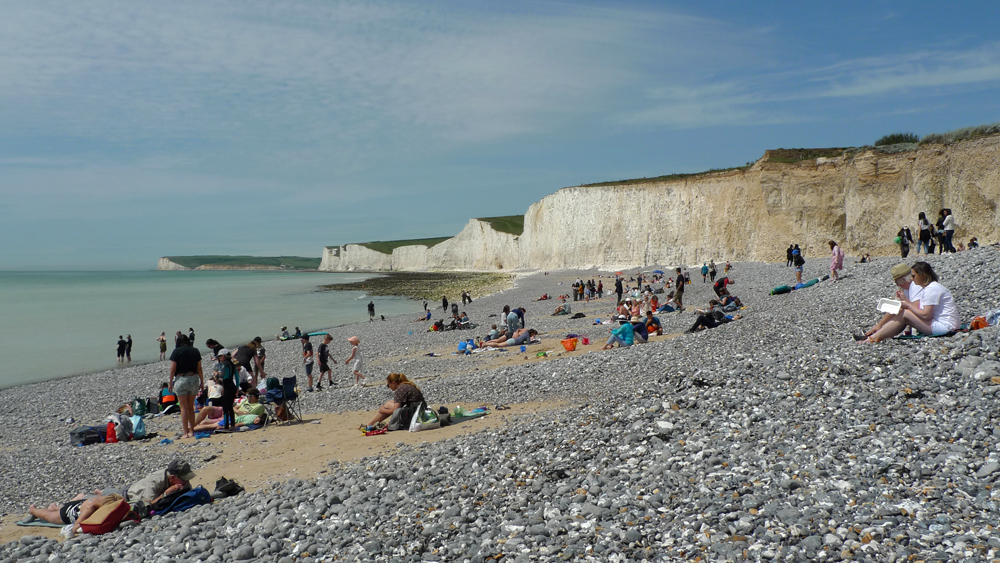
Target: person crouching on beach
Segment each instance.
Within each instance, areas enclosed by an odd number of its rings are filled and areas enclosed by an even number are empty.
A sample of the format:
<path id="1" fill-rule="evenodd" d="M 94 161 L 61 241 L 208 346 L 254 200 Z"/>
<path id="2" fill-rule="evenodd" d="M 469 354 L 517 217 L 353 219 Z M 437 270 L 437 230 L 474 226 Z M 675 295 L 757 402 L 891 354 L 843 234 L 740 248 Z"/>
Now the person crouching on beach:
<path id="1" fill-rule="evenodd" d="M 367 425 L 361 428 L 365 431 L 373 430 L 381 422 L 393 416 L 400 409 L 409 403 L 424 404 L 424 398 L 419 388 L 414 384 L 402 373 L 390 373 L 387 378 L 387 386 L 393 393 L 393 399 L 381 406 L 375 416 Z M 404 427 L 408 426 L 409 421 L 399 420 L 398 423 Z"/>
<path id="2" fill-rule="evenodd" d="M 363 365 L 363 357 L 360 348 L 360 342 L 358 336 L 353 336 L 346 339 L 352 346 L 351 355 L 343 362 L 346 365 L 353 361 L 353 365 L 351 366 L 355 381 L 354 387 L 358 387 L 361 386 L 361 380 L 365 380 L 365 376 L 362 375 Z"/>
<path id="3" fill-rule="evenodd" d="M 204 379 L 200 351 L 193 347 L 188 337 L 182 334 L 178 338 L 178 346 L 171 354 L 170 358 L 169 389 L 177 395 L 181 413 L 182 425 L 182 439 L 192 438 L 194 434 L 194 400 L 196 396 L 204 386 Z"/>

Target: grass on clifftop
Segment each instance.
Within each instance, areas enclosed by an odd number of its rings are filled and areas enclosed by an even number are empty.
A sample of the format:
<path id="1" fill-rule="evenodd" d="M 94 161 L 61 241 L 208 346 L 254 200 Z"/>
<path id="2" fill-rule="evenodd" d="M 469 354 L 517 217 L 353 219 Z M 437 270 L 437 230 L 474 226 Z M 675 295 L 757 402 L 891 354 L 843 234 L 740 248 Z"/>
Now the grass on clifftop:
<path id="1" fill-rule="evenodd" d="M 440 302 L 442 296 L 447 296 L 450 302 L 461 301 L 460 296 L 462 292 L 468 290 L 474 298 L 511 288 L 511 276 L 507 274 L 456 272 L 390 272 L 358 282 L 321 286 L 327 290 L 350 291 L 362 291 L 373 296 L 398 296 L 428 300 L 431 304 Z"/>
<path id="2" fill-rule="evenodd" d="M 708 174 L 738 170 L 743 170 L 749 167 L 749 165 L 726 168 L 718 168 L 696 173 L 686 173 L 672 174 L 649 178 L 641 178 L 586 184 L 579 185 L 579 187 L 601 187 L 653 183 L 657 183 L 692 178 Z"/>
<path id="3" fill-rule="evenodd" d="M 393 250 L 403 246 L 422 245 L 430 248 L 453 237 L 439 237 L 435 238 L 417 239 L 389 241 L 378 241 L 359 243 L 357 244 L 378 252 L 391 255 Z"/>
<path id="4" fill-rule="evenodd" d="M 512 216 L 489 217 L 481 218 L 477 218 L 478 220 L 489 223 L 495 231 L 511 234 L 519 237 L 523 233 L 524 227 L 524 215 L 514 215 Z"/>
<path id="5" fill-rule="evenodd" d="M 250 256 L 204 255 L 200 256 L 167 256 L 166 258 L 174 263 L 187 268 L 195 268 L 206 264 L 228 266 L 261 266 L 284 267 L 291 269 L 317 269 L 321 262 L 321 258 L 316 258 L 293 256 L 267 257 Z"/>

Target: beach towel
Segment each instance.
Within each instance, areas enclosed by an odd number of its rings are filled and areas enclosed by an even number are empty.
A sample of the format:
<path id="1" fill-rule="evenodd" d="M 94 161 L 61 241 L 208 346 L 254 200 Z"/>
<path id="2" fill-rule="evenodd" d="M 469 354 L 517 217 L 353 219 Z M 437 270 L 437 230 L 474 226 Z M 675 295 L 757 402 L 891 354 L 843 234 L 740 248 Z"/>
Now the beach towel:
<path id="1" fill-rule="evenodd" d="M 33 527 L 48 527 L 61 528 L 65 525 L 61 524 L 56 524 L 37 519 L 33 517 L 28 517 L 32 519 L 28 519 L 21 521 L 17 521 L 16 526 Z"/>

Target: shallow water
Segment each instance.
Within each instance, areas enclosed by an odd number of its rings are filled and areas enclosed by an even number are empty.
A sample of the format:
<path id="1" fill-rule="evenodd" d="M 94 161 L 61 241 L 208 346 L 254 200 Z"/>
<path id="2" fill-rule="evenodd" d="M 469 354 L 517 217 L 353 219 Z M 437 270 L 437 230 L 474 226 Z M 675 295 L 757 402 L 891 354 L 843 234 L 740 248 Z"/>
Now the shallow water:
<path id="1" fill-rule="evenodd" d="M 243 343 L 257 336 L 270 340 L 284 324 L 293 332 L 296 325 L 306 331 L 367 319 L 367 303 L 374 300 L 377 314 L 394 315 L 423 309 L 419 302 L 393 297 L 369 297 L 360 292 L 317 292 L 319 285 L 364 279 L 366 275 L 301 272 L 187 271 L 119 271 L 77 272 L 0 272 L 0 388 L 115 368 L 117 336 L 131 334 L 133 341 L 132 364 L 158 360 L 159 354 L 156 338 L 162 330 L 168 337 L 168 355 L 173 346 L 173 333 L 194 327 L 198 347 L 204 351 L 205 339 L 214 338 L 227 346 Z"/>

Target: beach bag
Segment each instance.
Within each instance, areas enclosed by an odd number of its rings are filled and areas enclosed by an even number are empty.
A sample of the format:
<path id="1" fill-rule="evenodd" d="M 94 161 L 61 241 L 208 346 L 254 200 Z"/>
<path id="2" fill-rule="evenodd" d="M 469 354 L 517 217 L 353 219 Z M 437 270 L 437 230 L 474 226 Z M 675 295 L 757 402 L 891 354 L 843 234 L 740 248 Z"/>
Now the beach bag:
<path id="1" fill-rule="evenodd" d="M 146 401 L 138 397 L 133 400 L 131 405 L 132 409 L 132 415 L 141 417 L 145 415 L 147 411 L 146 406 Z"/>
<path id="2" fill-rule="evenodd" d="M 777 295 L 790 293 L 794 289 L 788 285 L 783 285 L 773 288 L 770 293 L 772 295 Z"/>
<path id="3" fill-rule="evenodd" d="M 426 405 L 422 405 L 422 407 L 415 412 L 411 420 L 409 428 L 410 432 L 417 432 L 426 430 L 435 429 L 440 427 L 440 420 L 436 412 L 430 409 L 422 408 Z"/>
<path id="4" fill-rule="evenodd" d="M 157 400 L 151 396 L 146 399 L 146 414 L 159 414 L 159 404 Z"/>
<path id="5" fill-rule="evenodd" d="M 801 255 L 797 255 L 793 258 L 793 262 L 795 266 L 803 266 L 805 262 L 803 257 Z"/>
<path id="6" fill-rule="evenodd" d="M 976 330 L 988 327 L 989 325 L 987 321 L 985 316 L 976 316 L 972 321 L 970 325 L 970 330 Z"/>
<path id="7" fill-rule="evenodd" d="M 105 439 L 99 427 L 80 426 L 70 431 L 70 444 L 73 446 L 84 446 L 103 442 Z"/>
<path id="8" fill-rule="evenodd" d="M 97 509 L 94 513 L 81 523 L 81 530 L 85 533 L 99 535 L 112 531 L 117 528 L 126 515 L 131 510 L 129 505 L 123 498 L 105 505 Z"/>
<path id="9" fill-rule="evenodd" d="M 130 421 L 132 425 L 132 438 L 144 438 L 147 433 L 142 416 L 135 415 L 131 417 Z"/>
<path id="10" fill-rule="evenodd" d="M 116 434 L 116 437 L 119 442 L 131 440 L 133 435 L 133 426 L 130 418 L 121 416 L 116 413 L 111 415 L 106 419 L 110 422 L 113 422 Z"/>
<path id="11" fill-rule="evenodd" d="M 405 404 L 394 412 L 389 421 L 388 426 L 388 431 L 395 431 L 407 429 L 416 412 L 422 408 L 426 408 L 426 404 L 422 402 L 411 402 Z"/>

